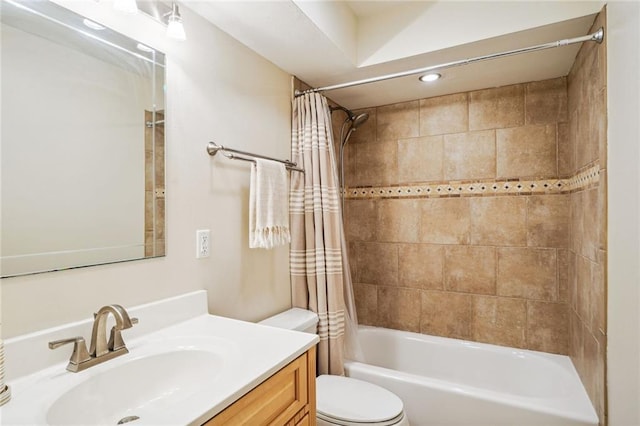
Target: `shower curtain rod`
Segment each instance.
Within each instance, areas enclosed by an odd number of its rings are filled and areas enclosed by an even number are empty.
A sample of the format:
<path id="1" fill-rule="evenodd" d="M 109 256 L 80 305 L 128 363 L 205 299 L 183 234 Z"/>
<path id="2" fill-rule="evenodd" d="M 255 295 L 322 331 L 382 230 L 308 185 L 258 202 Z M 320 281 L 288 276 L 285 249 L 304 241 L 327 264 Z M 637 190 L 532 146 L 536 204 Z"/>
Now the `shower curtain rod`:
<path id="1" fill-rule="evenodd" d="M 295 97 L 308 93 L 321 92 L 340 89 L 392 79 L 441 70 L 483 61 L 525 53 L 570 45 L 587 41 L 602 42 L 604 38 L 604 29 L 601 27 L 594 33 L 583 36 L 551 42 L 523 48 L 475 57 L 421 68 L 380 76 L 348 82 L 311 89 L 303 91 L 295 90 Z"/>

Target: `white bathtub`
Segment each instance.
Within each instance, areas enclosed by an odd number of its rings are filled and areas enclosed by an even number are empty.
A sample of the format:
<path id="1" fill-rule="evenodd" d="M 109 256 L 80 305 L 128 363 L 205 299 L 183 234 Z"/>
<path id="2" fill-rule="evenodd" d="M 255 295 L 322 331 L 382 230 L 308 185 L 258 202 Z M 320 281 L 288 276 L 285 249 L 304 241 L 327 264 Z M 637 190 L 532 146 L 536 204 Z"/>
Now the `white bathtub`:
<path id="1" fill-rule="evenodd" d="M 569 357 L 536 352 L 381 328 L 360 326 L 359 335 L 366 362 L 346 361 L 346 375 L 381 385 L 397 394 L 403 401 L 412 426 L 451 425 L 479 426 L 484 425 L 535 426 L 576 425 L 598 425 L 598 419 Z"/>

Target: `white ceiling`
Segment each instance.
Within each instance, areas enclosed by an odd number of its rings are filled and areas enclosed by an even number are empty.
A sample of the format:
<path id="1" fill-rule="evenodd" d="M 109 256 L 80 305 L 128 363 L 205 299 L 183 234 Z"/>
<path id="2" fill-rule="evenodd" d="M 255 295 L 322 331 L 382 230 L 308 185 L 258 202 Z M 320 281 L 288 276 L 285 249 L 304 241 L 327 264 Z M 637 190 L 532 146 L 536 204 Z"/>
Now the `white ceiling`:
<path id="1" fill-rule="evenodd" d="M 359 1 L 302 0 L 208 1 L 186 0 L 185 5 L 278 66 L 314 87 L 320 87 L 450 62 L 588 34 L 596 14 L 603 5 L 603 1 L 554 1 L 550 2 L 516 1 Z M 383 105 L 446 94 L 551 78 L 567 75 L 581 45 L 578 44 L 442 70 L 442 80 L 429 84 L 418 82 L 417 75 L 344 89 L 324 92 L 329 97 L 350 109 Z"/>

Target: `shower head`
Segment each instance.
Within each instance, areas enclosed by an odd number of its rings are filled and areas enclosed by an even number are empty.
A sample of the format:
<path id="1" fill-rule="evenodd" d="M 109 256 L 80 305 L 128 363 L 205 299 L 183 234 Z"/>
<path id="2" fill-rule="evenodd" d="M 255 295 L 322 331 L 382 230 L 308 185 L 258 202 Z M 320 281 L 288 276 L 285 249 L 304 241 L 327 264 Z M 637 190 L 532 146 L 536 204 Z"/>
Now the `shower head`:
<path id="1" fill-rule="evenodd" d="M 352 115 L 350 118 L 352 121 L 351 127 L 353 130 L 357 129 L 360 125 L 364 124 L 368 119 L 370 114 L 366 113 L 361 113 L 356 116 Z"/>
<path id="2" fill-rule="evenodd" d="M 365 113 L 356 114 L 350 110 L 344 107 L 337 105 L 339 106 L 331 107 L 330 108 L 331 111 L 340 110 L 344 111 L 348 116 L 347 120 L 351 121 L 350 129 L 354 130 L 368 120 L 369 114 Z"/>

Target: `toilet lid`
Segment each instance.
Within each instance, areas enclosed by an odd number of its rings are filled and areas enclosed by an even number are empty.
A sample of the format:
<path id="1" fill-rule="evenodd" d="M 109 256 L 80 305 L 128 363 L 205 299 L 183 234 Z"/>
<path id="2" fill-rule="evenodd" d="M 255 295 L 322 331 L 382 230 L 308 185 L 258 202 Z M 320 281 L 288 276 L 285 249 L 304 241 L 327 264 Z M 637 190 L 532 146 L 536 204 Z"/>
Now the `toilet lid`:
<path id="1" fill-rule="evenodd" d="M 345 422 L 364 423 L 373 423 L 384 422 L 394 419 L 403 413 L 403 404 L 399 397 L 387 390 L 377 385 L 356 379 L 347 377 L 327 375 L 322 375 L 316 378 L 317 406 L 317 412 L 321 415 Z"/>

